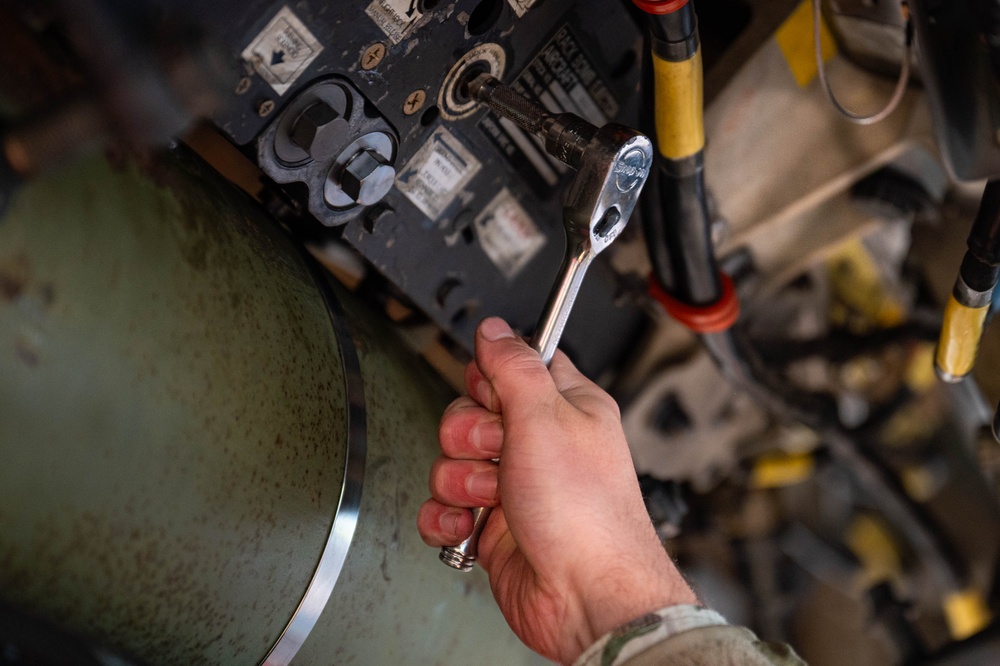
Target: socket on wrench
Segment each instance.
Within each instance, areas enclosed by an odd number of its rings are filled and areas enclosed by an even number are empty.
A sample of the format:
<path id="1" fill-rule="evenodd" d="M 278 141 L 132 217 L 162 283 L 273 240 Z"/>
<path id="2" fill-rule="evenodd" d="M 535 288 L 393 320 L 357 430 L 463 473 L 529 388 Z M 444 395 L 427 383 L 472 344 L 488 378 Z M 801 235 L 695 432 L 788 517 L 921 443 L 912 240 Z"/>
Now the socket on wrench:
<path id="1" fill-rule="evenodd" d="M 492 76 L 481 75 L 469 83 L 469 96 L 543 140 L 548 153 L 577 170 L 566 196 L 563 213 L 567 242 L 565 257 L 530 344 L 538 352 L 546 366 L 551 362 L 587 270 L 593 259 L 616 239 L 625 226 L 635 207 L 652 165 L 653 147 L 648 137 L 632 129 L 616 124 L 609 124 L 599 128 L 573 114 L 550 114 Z M 474 526 L 471 536 L 459 545 L 443 548 L 439 557 L 445 564 L 462 571 L 471 571 L 476 560 L 479 537 L 491 513 L 491 507 L 473 508 Z"/>

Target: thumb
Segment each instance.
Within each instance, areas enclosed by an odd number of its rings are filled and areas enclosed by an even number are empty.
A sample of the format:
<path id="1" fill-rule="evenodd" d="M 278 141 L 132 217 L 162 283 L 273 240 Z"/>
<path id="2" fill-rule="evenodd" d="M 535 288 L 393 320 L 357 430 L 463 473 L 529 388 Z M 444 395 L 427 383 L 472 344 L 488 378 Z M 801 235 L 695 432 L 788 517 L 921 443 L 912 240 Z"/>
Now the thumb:
<path id="1" fill-rule="evenodd" d="M 548 404 L 559 395 L 552 377 L 536 351 L 517 335 L 503 319 L 492 317 L 482 321 L 477 329 L 475 343 L 476 364 L 484 378 L 489 382 L 500 404 L 500 410 L 505 416 L 532 411 Z"/>

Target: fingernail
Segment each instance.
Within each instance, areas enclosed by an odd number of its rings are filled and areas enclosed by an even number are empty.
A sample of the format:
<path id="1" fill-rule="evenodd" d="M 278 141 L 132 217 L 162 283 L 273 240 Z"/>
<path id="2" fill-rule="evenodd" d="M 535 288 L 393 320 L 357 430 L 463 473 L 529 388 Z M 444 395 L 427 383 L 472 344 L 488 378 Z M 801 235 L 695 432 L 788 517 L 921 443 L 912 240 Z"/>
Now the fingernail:
<path id="1" fill-rule="evenodd" d="M 496 317 L 491 317 L 482 321 L 479 327 L 479 332 L 487 341 L 494 342 L 506 338 L 514 338 L 515 334 L 507 323 L 503 319 Z"/>
<path id="2" fill-rule="evenodd" d="M 485 380 L 481 380 L 476 384 L 475 391 L 475 397 L 478 402 L 489 409 L 491 407 L 492 397 L 492 386 Z"/>
<path id="3" fill-rule="evenodd" d="M 463 513 L 459 511 L 448 511 L 440 516 L 440 526 L 443 531 L 449 534 L 455 535 L 457 532 L 458 523 Z"/>
<path id="4" fill-rule="evenodd" d="M 483 499 L 485 501 L 491 501 L 495 498 L 497 490 L 497 477 L 495 473 L 487 471 L 472 474 L 467 478 L 466 485 L 467 492 L 474 497 Z"/>
<path id="5" fill-rule="evenodd" d="M 488 424 L 480 423 L 475 425 L 470 429 L 469 436 L 470 442 L 476 450 L 495 455 L 497 454 L 495 443 L 492 438 L 488 438 L 484 436 L 488 428 L 493 426 L 493 424 Z M 488 448 L 485 446 L 488 442 L 492 445 Z"/>

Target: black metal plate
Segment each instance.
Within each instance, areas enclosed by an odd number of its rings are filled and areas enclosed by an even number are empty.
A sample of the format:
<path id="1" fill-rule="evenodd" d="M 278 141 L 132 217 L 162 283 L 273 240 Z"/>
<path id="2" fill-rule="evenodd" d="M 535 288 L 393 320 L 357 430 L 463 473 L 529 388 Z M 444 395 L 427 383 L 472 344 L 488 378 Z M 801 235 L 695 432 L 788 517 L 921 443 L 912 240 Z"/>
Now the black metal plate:
<path id="1" fill-rule="evenodd" d="M 352 82 L 399 134 L 398 174 L 439 127 L 443 127 L 483 165 L 476 175 L 433 220 L 395 187 L 382 202 L 389 209 L 372 224 L 370 212 L 358 208 L 341 233 L 344 237 L 401 291 L 464 346 L 470 349 L 475 325 L 483 316 L 500 315 L 526 334 L 532 330 L 561 259 L 565 243 L 561 223 L 562 194 L 572 174 L 560 173 L 557 181 L 540 188 L 538 172 L 522 161 L 508 159 L 495 141 L 479 125 L 486 111 L 452 122 L 426 111 L 435 104 L 445 75 L 462 54 L 483 43 L 499 44 L 506 56 L 505 82 L 514 80 L 560 31 L 568 30 L 586 61 L 617 103 L 619 123 L 635 124 L 641 33 L 621 6 L 601 0 L 540 0 L 520 19 L 508 0 L 461 0 L 441 3 L 396 45 L 364 10 L 376 2 L 300 2 L 289 6 L 325 47 L 290 89 L 279 96 L 258 76 L 251 76 L 251 85 L 216 122 L 237 144 L 249 144 L 303 88 L 335 74 Z M 629 300 L 620 296 L 619 277 L 600 259 L 589 272 L 562 344 L 588 374 L 595 376 L 626 352 L 646 318 Z M 508 276 L 491 260 L 472 223 L 505 186 L 545 237 L 545 245 L 515 274 Z M 225 2 L 231 11 L 216 6 L 201 11 L 216 16 L 217 24 L 232 26 L 232 50 L 238 54 L 285 4 L 253 3 L 252 13 Z M 366 49 L 378 41 L 387 47 L 382 61 L 370 71 L 360 67 Z M 410 93 L 424 89 L 427 98 L 420 112 L 407 116 L 403 108 Z M 470 18 L 487 16 L 495 14 L 497 21 L 479 35 L 470 34 Z M 262 118 L 258 113 L 259 103 L 267 98 L 276 101 L 276 110 Z"/>

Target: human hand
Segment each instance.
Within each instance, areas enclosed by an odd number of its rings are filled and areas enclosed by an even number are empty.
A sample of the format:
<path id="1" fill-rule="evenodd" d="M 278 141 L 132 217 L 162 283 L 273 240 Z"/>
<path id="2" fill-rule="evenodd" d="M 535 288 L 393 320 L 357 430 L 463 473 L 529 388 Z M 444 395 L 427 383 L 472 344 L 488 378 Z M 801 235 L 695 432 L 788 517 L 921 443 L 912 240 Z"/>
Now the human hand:
<path id="1" fill-rule="evenodd" d="M 445 410 L 438 435 L 443 453 L 434 463 L 430 476 L 431 499 L 422 504 L 417 526 L 425 542 L 432 546 L 457 545 L 472 533 L 471 507 L 495 506 L 479 540 L 478 561 L 488 573 L 493 594 L 507 622 L 524 643 L 547 658 L 569 663 L 603 634 L 639 616 L 670 605 L 696 603 L 696 598 L 662 547 L 646 512 L 614 399 L 577 371 L 565 355 L 558 351 L 548 370 L 538 355 L 499 318 L 485 319 L 477 329 L 475 359 L 466 369 L 467 396 L 459 397 Z"/>

